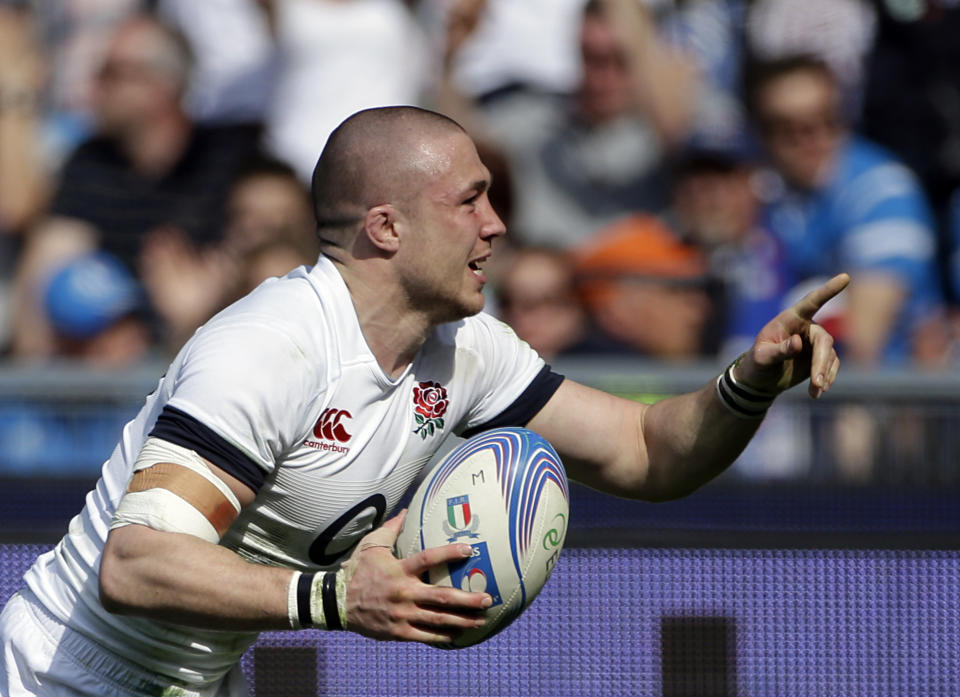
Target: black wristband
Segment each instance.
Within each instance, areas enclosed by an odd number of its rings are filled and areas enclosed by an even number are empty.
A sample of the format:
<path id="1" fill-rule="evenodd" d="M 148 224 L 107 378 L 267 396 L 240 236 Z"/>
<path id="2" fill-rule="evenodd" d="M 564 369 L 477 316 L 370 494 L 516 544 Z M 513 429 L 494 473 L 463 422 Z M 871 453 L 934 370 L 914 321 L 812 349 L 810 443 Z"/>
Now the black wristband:
<path id="1" fill-rule="evenodd" d="M 751 419 L 762 419 L 775 397 L 775 393 L 769 393 L 745 386 L 737 382 L 733 373 L 736 362 L 734 362 L 717 378 L 716 389 L 721 402 L 730 411 L 740 418 Z"/>
<path id="2" fill-rule="evenodd" d="M 336 572 L 329 571 L 324 574 L 322 582 L 321 595 L 324 614 L 328 630 L 342 630 L 343 628 L 340 617 L 336 593 Z"/>
<path id="3" fill-rule="evenodd" d="M 296 594 L 297 604 L 297 614 L 300 626 L 305 628 L 313 626 L 311 608 L 311 590 L 315 574 L 308 574 L 304 573 L 299 577 Z"/>

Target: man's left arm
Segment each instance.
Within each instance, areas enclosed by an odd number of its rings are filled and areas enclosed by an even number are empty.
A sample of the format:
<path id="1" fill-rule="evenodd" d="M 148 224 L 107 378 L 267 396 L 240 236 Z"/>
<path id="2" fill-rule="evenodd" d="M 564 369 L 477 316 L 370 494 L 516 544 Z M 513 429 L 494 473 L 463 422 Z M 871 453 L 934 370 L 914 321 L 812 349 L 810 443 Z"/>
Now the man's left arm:
<path id="1" fill-rule="evenodd" d="M 549 440 L 560 454 L 572 478 L 594 488 L 616 495 L 653 501 L 668 500 L 689 494 L 725 470 L 742 451 L 762 421 L 764 403 L 780 392 L 808 379 L 810 397 L 817 398 L 834 383 L 840 366 L 830 334 L 812 319 L 821 306 L 848 286 L 849 276 L 841 273 L 775 317 L 759 333 L 752 347 L 721 377 L 722 389 L 713 382 L 696 392 L 672 397 L 647 406 L 566 380 L 527 426 Z"/>

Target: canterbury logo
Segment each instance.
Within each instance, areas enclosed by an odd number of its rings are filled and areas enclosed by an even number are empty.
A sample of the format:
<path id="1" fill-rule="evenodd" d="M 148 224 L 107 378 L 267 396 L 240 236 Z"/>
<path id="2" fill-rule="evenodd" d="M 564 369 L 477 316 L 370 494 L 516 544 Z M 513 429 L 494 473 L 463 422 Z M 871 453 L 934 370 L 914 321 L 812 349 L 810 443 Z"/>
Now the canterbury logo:
<path id="1" fill-rule="evenodd" d="M 351 438 L 351 434 L 347 431 L 341 420 L 353 418 L 349 411 L 333 408 L 328 408 L 323 411 L 313 430 L 315 437 L 332 441 L 346 442 Z"/>

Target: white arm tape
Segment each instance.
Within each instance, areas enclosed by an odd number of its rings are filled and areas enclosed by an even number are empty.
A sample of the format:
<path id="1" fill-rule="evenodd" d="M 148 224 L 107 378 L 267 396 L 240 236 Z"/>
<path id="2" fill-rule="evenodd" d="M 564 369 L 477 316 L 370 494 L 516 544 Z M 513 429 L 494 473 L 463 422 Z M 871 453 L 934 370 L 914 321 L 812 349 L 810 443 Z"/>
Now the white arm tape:
<path id="1" fill-rule="evenodd" d="M 197 508 L 173 492 L 159 488 L 124 494 L 111 522 L 111 530 L 131 524 L 140 524 L 160 531 L 190 534 L 215 544 L 219 542 L 219 536 L 215 528 Z"/>
<path id="2" fill-rule="evenodd" d="M 143 491 L 126 493 L 120 501 L 111 523 L 111 529 L 131 524 L 140 524 L 162 531 L 186 533 L 214 543 L 219 541 L 219 534 L 202 512 L 177 494 L 162 488 L 152 488 Z M 233 491 L 211 471 L 205 461 L 194 451 L 151 436 L 146 441 L 134 466 L 134 473 L 160 463 L 171 463 L 185 467 L 198 474 L 215 486 L 239 514 L 241 507 L 240 503 Z"/>

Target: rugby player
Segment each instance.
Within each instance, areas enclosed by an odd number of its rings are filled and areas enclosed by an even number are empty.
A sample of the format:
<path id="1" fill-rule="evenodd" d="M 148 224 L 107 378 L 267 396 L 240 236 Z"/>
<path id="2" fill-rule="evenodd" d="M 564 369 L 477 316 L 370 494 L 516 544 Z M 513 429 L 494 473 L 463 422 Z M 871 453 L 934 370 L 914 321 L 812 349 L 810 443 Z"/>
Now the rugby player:
<path id="1" fill-rule="evenodd" d="M 572 478 L 612 494 L 656 501 L 684 496 L 722 472 L 741 453 L 777 393 L 809 379 L 809 394 L 816 399 L 834 383 L 839 366 L 830 335 L 812 319 L 819 307 L 845 287 L 849 278 L 839 275 L 776 317 L 761 331 L 752 347 L 713 382 L 698 391 L 646 406 L 578 384 L 553 372 L 511 329 L 483 312 L 484 268 L 505 228 L 489 201 L 490 175 L 462 127 L 441 115 L 409 106 L 365 110 L 348 118 L 331 136 L 314 171 L 313 190 L 322 253 L 316 264 L 268 281 L 209 321 L 187 342 L 123 435 L 63 540 L 36 561 L 0 617 L 0 695 L 142 696 L 146 695 L 237 696 L 248 692 L 237 662 L 261 630 L 317 628 L 350 631 L 373 638 L 437 643 L 481 622 L 489 595 L 426 585 L 420 575 L 429 567 L 467 557 L 470 545 L 454 543 L 399 560 L 391 553 L 403 516 L 391 514 L 449 433 L 467 436 L 495 426 L 524 425 L 546 437 L 560 453 Z"/>

